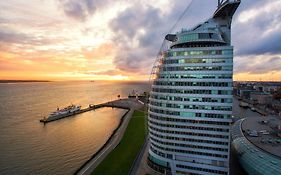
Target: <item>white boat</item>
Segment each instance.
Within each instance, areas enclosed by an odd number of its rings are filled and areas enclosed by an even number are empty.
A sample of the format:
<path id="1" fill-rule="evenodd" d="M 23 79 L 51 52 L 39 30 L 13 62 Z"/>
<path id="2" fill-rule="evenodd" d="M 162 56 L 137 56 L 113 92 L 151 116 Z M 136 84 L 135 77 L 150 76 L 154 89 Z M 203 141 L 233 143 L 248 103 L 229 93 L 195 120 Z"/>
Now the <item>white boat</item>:
<path id="1" fill-rule="evenodd" d="M 81 106 L 74 105 L 70 105 L 62 109 L 57 108 L 57 110 L 49 114 L 50 115 L 46 118 L 45 116 L 44 118 L 39 121 L 41 122 L 47 122 L 60 119 L 61 118 L 67 117 L 72 115 L 75 114 L 81 110 Z"/>
<path id="2" fill-rule="evenodd" d="M 71 105 L 69 106 L 68 106 L 62 109 L 57 108 L 57 111 L 52 112 L 49 116 L 50 117 L 54 117 L 59 115 L 70 114 L 68 113 L 73 113 L 80 110 L 81 108 L 81 106 Z"/>

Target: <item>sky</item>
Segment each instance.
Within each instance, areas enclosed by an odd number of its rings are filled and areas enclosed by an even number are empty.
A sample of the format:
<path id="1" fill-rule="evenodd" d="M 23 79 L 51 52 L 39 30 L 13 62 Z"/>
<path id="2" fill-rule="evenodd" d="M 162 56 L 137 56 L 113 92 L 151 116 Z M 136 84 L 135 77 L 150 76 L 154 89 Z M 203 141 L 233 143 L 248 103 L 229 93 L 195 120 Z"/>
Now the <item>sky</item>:
<path id="1" fill-rule="evenodd" d="M 10 0 L 0 2 L 0 79 L 43 80 L 148 80 L 152 67 L 165 36 L 170 30 L 189 3 L 191 3 L 189 10 L 178 24 L 173 33 L 184 28 L 190 29 L 195 25 L 206 20 L 211 17 L 216 8 L 217 0 L 116 0 Z M 281 81 L 281 0 L 243 0 L 234 17 L 232 25 L 232 44 L 234 48 L 234 80 L 249 81 Z"/>

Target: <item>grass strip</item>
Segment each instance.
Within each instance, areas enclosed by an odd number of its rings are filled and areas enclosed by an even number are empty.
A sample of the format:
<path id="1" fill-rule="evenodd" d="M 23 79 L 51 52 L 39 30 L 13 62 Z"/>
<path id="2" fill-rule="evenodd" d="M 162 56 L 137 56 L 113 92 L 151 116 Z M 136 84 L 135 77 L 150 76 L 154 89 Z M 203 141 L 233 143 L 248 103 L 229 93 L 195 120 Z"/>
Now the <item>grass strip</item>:
<path id="1" fill-rule="evenodd" d="M 98 166 L 92 173 L 92 175 L 123 175 L 128 174 L 129 170 L 140 150 L 144 142 L 146 135 L 146 126 L 145 124 L 146 120 L 146 116 L 144 111 L 135 111 L 129 123 L 122 139 L 118 146 L 110 153 L 107 156 Z"/>

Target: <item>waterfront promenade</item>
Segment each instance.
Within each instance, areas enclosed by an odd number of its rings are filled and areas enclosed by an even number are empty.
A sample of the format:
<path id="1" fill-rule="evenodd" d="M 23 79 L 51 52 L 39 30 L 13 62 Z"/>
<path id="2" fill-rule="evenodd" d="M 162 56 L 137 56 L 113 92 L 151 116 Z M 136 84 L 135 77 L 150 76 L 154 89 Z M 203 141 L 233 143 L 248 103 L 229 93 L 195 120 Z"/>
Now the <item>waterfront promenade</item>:
<path id="1" fill-rule="evenodd" d="M 142 108 L 143 106 L 144 105 L 137 100 L 135 99 L 120 99 L 122 100 L 118 100 L 106 103 L 104 105 L 108 107 L 112 107 L 125 108 L 130 110 L 125 114 L 125 115 L 121 121 L 122 122 L 117 129 L 110 138 L 100 150 L 88 161 L 76 172 L 76 174 L 81 175 L 89 175 L 105 158 L 120 142 L 124 134 L 134 111 Z"/>

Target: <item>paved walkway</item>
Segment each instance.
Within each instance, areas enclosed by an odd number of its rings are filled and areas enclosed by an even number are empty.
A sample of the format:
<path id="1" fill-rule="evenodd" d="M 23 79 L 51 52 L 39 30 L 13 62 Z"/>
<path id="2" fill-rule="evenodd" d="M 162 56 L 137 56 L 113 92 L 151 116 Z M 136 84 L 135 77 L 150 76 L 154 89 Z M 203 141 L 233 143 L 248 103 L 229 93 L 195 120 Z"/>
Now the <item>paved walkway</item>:
<path id="1" fill-rule="evenodd" d="M 139 103 L 136 99 L 123 99 L 114 101 L 108 103 L 109 106 L 112 105 L 124 108 L 128 108 L 130 109 L 128 113 L 124 117 L 124 119 L 121 126 L 119 127 L 117 131 L 111 138 L 105 147 L 91 160 L 76 174 L 81 175 L 89 175 L 104 159 L 120 142 L 125 132 L 129 122 L 131 118 L 134 111 L 134 110 L 139 109 L 143 107 L 143 104 Z"/>
<path id="2" fill-rule="evenodd" d="M 147 164 L 148 153 L 149 145 L 149 138 L 145 144 L 146 144 L 146 145 L 144 150 L 141 156 L 140 157 L 140 162 L 134 173 L 136 174 L 130 174 L 133 175 L 147 175 L 145 174 L 154 175 L 162 175 L 158 173 L 150 168 Z"/>
<path id="3" fill-rule="evenodd" d="M 137 156 L 137 157 L 134 162 L 130 170 L 129 175 L 136 175 L 140 168 L 141 163 L 143 158 L 143 156 L 145 153 L 146 150 L 147 152 L 147 145 L 149 140 L 147 136 L 145 140 L 145 141 L 140 151 Z"/>

